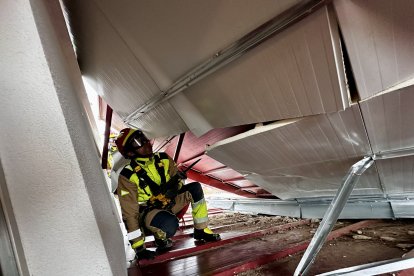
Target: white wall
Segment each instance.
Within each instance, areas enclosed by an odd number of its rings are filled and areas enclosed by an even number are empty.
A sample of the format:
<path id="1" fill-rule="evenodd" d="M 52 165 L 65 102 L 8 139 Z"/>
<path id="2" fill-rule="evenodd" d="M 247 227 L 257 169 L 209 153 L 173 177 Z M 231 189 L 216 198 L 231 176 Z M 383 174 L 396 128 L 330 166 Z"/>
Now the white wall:
<path id="1" fill-rule="evenodd" d="M 25 275 L 126 275 L 125 258 L 122 236 L 106 185 L 85 110 L 82 106 L 80 96 L 83 92 L 79 70 L 72 52 L 57 1 L 37 0 L 32 2 L 21 0 L 2 0 L 0 12 L 0 119 L 0 155 L 10 205 L 5 208 L 6 216 L 13 217 L 7 222 L 13 224 L 11 228 L 19 232 L 13 237 L 19 237 L 19 241 L 15 242 L 19 259 L 25 260 L 21 265 L 20 271 Z"/>

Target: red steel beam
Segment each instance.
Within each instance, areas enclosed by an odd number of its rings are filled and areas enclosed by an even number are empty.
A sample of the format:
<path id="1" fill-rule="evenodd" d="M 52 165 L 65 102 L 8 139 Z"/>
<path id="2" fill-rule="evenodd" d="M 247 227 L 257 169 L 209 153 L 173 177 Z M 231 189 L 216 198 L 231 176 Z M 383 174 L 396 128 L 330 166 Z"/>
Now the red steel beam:
<path id="1" fill-rule="evenodd" d="M 207 175 L 213 173 L 221 172 L 223 171 L 230 170 L 232 169 L 226 166 L 222 166 L 220 167 L 219 167 L 209 170 L 202 172 L 203 175 Z"/>
<path id="2" fill-rule="evenodd" d="M 190 255 L 208 250 L 212 248 L 219 247 L 224 245 L 255 238 L 274 233 L 277 231 L 289 229 L 297 226 L 305 224 L 310 223 L 310 219 L 306 220 L 301 220 L 296 222 L 285 224 L 270 228 L 253 232 L 235 237 L 227 239 L 196 246 L 196 247 L 187 248 L 166 253 L 158 256 L 153 260 L 141 260 L 139 263 L 140 267 L 144 267 L 150 265 L 167 261 L 171 259 L 176 259 L 186 257 Z"/>
<path id="3" fill-rule="evenodd" d="M 102 169 L 107 169 L 108 163 L 108 146 L 110 137 L 110 133 L 112 118 L 113 111 L 111 107 L 108 105 L 106 105 L 106 121 L 105 130 L 103 147 L 102 156 L 102 163 L 101 165 Z"/>
<path id="4" fill-rule="evenodd" d="M 239 177 L 237 177 L 229 179 L 228 179 L 223 180 L 227 182 L 238 181 L 246 181 L 248 180 L 244 178 L 246 177 L 241 176 Z"/>
<path id="5" fill-rule="evenodd" d="M 187 177 L 193 180 L 225 191 L 247 197 L 254 198 L 254 194 L 244 191 L 238 189 L 228 184 L 222 182 L 216 179 L 209 176 L 203 175 L 193 170 L 191 170 L 187 172 Z"/>
<path id="6" fill-rule="evenodd" d="M 154 150 L 154 152 L 158 152 L 162 150 L 165 146 L 171 142 L 176 136 L 175 135 L 165 140 L 163 143 L 161 141 Z"/>
<path id="7" fill-rule="evenodd" d="M 185 135 L 185 133 L 181 133 L 177 142 L 176 148 L 174 154 L 173 158 L 174 162 L 177 162 L 181 149 Z"/>
<path id="8" fill-rule="evenodd" d="M 281 259 L 286 257 L 300 252 L 306 250 L 309 244 L 310 244 L 310 240 L 303 242 L 287 247 L 280 251 L 273 254 L 260 256 L 249 260 L 243 260 L 237 263 L 233 263 L 231 267 L 222 268 L 214 271 L 214 276 L 232 276 L 239 273 L 256 268 Z M 359 229 L 379 222 L 379 220 L 365 220 L 336 230 L 331 232 L 327 237 L 327 241 L 334 239 Z"/>
<path id="9" fill-rule="evenodd" d="M 189 159 L 185 160 L 179 163 L 181 164 L 178 165 L 182 165 L 191 161 L 195 161 L 193 160 L 197 159 L 205 154 L 204 150 L 203 152 L 197 154 Z"/>

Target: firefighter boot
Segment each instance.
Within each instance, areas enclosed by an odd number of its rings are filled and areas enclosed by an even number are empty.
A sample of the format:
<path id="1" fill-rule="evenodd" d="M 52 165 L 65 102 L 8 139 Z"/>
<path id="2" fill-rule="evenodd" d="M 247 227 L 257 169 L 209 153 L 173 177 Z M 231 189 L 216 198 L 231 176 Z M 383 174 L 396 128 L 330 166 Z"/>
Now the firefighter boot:
<path id="1" fill-rule="evenodd" d="M 155 243 L 157 247 L 157 252 L 163 252 L 169 250 L 173 245 L 173 243 L 171 239 L 169 238 L 165 239 L 155 239 Z"/>
<path id="2" fill-rule="evenodd" d="M 205 228 L 203 229 L 194 229 L 194 239 L 198 240 L 202 240 L 206 242 L 218 241 L 222 239 L 221 238 L 219 234 L 216 234 L 212 232 L 209 228 Z"/>

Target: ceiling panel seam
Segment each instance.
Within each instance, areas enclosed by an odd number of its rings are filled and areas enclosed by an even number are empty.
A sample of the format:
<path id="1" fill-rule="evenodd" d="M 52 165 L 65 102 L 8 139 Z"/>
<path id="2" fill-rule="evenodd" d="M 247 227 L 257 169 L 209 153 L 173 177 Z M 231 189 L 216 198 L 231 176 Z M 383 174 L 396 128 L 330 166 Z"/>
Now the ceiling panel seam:
<path id="1" fill-rule="evenodd" d="M 359 101 L 357 102 L 358 106 L 359 114 L 360 114 L 362 121 L 364 130 L 367 138 L 368 144 L 372 153 L 373 154 L 375 155 L 376 154 L 373 149 L 370 138 L 368 134 L 368 133 L 364 116 L 361 109 L 360 103 Z M 379 184 L 383 193 L 385 194 L 386 192 L 386 190 L 381 178 L 380 175 L 375 159 L 374 161 L 374 167 L 376 171 L 376 174 L 378 178 Z"/>
<path id="2" fill-rule="evenodd" d="M 328 11 L 328 23 L 329 33 L 332 38 L 338 37 L 338 40 L 331 39 L 331 42 L 333 46 L 332 49 L 334 53 L 334 56 L 342 58 L 338 62 L 338 59 L 335 59 L 335 66 L 337 70 L 339 79 L 344 85 L 343 92 L 341 88 L 341 94 L 339 99 L 335 93 L 335 103 L 337 108 L 346 108 L 350 106 L 351 100 L 350 92 L 348 88 L 347 78 L 345 70 L 344 56 L 342 46 L 342 40 L 340 32 L 340 27 L 337 18 L 338 18 L 332 4 L 327 5 Z M 330 70 L 331 86 L 334 91 L 334 81 L 335 77 L 333 76 Z M 326 46 L 327 45 L 323 44 L 324 50 L 325 55 L 327 55 Z M 328 62 L 328 67 L 332 66 Z M 328 57 L 325 58 L 328 60 Z"/>

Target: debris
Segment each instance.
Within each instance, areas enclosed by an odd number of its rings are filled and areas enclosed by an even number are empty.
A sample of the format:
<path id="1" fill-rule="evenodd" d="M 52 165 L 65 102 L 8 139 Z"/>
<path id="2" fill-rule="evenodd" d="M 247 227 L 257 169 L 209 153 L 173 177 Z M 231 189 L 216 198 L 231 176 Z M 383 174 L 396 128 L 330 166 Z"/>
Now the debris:
<path id="1" fill-rule="evenodd" d="M 313 229 L 309 231 L 312 235 L 313 234 L 316 233 L 316 229 Z"/>
<path id="2" fill-rule="evenodd" d="M 320 221 L 320 219 L 316 218 L 312 218 L 311 221 L 311 223 L 319 223 Z"/>
<path id="3" fill-rule="evenodd" d="M 390 241 L 391 242 L 396 240 L 396 239 L 392 237 L 382 236 L 381 235 L 380 239 L 386 241 Z"/>
<path id="4" fill-rule="evenodd" d="M 409 235 L 414 235 L 414 231 L 410 230 L 408 232 Z"/>
<path id="5" fill-rule="evenodd" d="M 360 230 L 353 230 L 350 232 L 356 233 L 360 235 L 364 233 Z"/>
<path id="6" fill-rule="evenodd" d="M 353 239 L 360 240 L 369 240 L 373 238 L 368 236 L 362 235 L 353 235 L 353 237 L 352 235 Z"/>
<path id="7" fill-rule="evenodd" d="M 412 248 L 414 247 L 414 244 L 398 244 L 395 246 L 403 249 L 407 249 Z"/>

